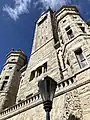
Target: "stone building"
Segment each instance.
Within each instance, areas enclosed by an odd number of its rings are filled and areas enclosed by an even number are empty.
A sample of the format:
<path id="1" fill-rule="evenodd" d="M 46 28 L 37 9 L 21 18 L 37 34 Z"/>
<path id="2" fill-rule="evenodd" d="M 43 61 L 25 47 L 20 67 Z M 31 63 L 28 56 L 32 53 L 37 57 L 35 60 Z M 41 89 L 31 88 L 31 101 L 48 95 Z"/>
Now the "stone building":
<path id="1" fill-rule="evenodd" d="M 45 12 L 37 19 L 32 51 L 29 61 L 27 63 L 27 58 L 23 51 L 19 50 L 12 50 L 6 57 L 6 61 L 3 67 L 0 77 L 0 120 L 40 120 L 45 119 L 45 114 L 42 103 L 41 97 L 37 85 L 39 80 L 46 75 L 50 76 L 53 79 L 58 83 L 53 104 L 53 108 L 51 112 L 51 120 L 90 120 L 90 28 L 82 18 L 79 12 L 75 6 L 62 6 L 57 12 L 53 12 L 50 8 Z"/>

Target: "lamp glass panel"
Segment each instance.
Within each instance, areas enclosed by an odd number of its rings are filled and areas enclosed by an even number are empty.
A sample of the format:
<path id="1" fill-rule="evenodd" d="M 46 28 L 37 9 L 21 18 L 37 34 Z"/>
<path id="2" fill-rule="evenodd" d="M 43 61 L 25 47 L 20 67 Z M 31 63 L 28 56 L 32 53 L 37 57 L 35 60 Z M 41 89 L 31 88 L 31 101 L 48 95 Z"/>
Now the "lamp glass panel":
<path id="1" fill-rule="evenodd" d="M 43 102 L 48 100 L 52 101 L 54 96 L 57 84 L 54 80 L 49 77 L 45 77 L 44 80 L 40 80 L 38 83 L 39 88 Z"/>

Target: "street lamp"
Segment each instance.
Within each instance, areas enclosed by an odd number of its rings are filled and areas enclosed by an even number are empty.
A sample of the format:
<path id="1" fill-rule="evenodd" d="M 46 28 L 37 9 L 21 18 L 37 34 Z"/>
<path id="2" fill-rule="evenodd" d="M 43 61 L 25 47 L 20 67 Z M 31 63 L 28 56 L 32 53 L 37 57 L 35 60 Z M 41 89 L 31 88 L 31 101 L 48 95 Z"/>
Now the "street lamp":
<path id="1" fill-rule="evenodd" d="M 45 77 L 41 79 L 38 83 L 39 90 L 41 94 L 41 97 L 43 101 L 44 108 L 46 112 L 46 120 L 50 120 L 50 112 L 52 108 L 52 103 L 54 96 L 57 85 L 57 82 L 53 80 L 53 79 L 48 76 L 45 76 Z"/>

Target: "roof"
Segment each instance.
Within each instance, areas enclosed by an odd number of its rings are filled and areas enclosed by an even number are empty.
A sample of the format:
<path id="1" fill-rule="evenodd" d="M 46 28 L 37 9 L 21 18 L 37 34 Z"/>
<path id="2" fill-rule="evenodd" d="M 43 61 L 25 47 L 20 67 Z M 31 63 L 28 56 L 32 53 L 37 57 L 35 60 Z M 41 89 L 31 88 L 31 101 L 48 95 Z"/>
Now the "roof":
<path id="1" fill-rule="evenodd" d="M 60 11 L 65 8 L 72 8 L 76 9 L 77 12 L 79 12 L 76 6 L 74 5 L 65 5 L 61 6 L 62 7 L 58 10 L 57 10 L 55 14 L 56 14 Z"/>

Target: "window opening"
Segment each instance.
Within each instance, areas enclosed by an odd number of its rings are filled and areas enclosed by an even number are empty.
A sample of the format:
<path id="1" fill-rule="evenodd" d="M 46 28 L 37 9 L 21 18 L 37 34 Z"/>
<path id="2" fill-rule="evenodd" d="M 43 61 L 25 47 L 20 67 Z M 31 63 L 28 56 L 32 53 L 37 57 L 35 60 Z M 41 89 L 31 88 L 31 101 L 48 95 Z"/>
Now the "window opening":
<path id="1" fill-rule="evenodd" d="M 15 61 L 15 59 L 11 59 L 11 61 Z"/>
<path id="2" fill-rule="evenodd" d="M 18 104 L 19 103 L 23 100 L 19 99 L 21 100 L 18 100 Z"/>
<path id="3" fill-rule="evenodd" d="M 43 67 L 44 65 L 44 73 L 47 72 L 47 63 L 44 63 Z"/>
<path id="4" fill-rule="evenodd" d="M 3 72 L 5 69 L 4 67 Z"/>
<path id="5" fill-rule="evenodd" d="M 70 27 L 69 25 L 66 29 L 67 32 L 70 28 Z"/>
<path id="6" fill-rule="evenodd" d="M 85 68 L 83 67 L 87 66 L 87 62 L 86 57 L 85 57 L 83 52 L 81 48 L 79 48 L 79 49 L 75 51 L 75 54 L 80 67 L 81 68 Z"/>
<path id="7" fill-rule="evenodd" d="M 12 67 L 9 67 L 9 69 L 12 69 Z"/>
<path id="8" fill-rule="evenodd" d="M 35 71 L 32 71 L 30 76 L 30 80 L 33 80 L 35 77 Z"/>
<path id="9" fill-rule="evenodd" d="M 67 63 L 70 67 L 70 63 L 68 59 L 67 58 Z"/>
<path id="10" fill-rule="evenodd" d="M 80 27 L 80 29 L 81 29 L 83 33 L 87 33 L 85 31 L 85 27 Z"/>
<path id="11" fill-rule="evenodd" d="M 43 65 L 39 67 L 35 70 L 31 72 L 30 79 L 30 81 L 34 79 L 34 78 L 39 76 L 43 73 L 47 72 L 47 63 L 44 63 Z"/>
<path id="12" fill-rule="evenodd" d="M 39 67 L 37 71 L 38 72 L 38 76 L 40 76 L 42 73 L 42 67 Z"/>
<path id="13" fill-rule="evenodd" d="M 74 36 L 71 29 L 67 32 L 67 34 L 69 39 L 73 38 Z"/>
<path id="14" fill-rule="evenodd" d="M 9 79 L 9 76 L 5 76 L 5 79 Z"/>
<path id="15" fill-rule="evenodd" d="M 61 34 L 60 39 L 62 44 L 64 44 L 64 42 Z"/>
<path id="16" fill-rule="evenodd" d="M 1 87 L 1 91 L 4 90 L 5 87 L 7 83 L 7 81 L 3 81 L 3 83 Z"/>
<path id="17" fill-rule="evenodd" d="M 74 36 L 71 28 L 70 27 L 69 25 L 66 29 L 67 35 L 69 39 L 73 38 Z"/>
<path id="18" fill-rule="evenodd" d="M 28 95 L 27 94 L 26 99 L 31 97 L 33 94 L 34 93 L 32 93 Z"/>
<path id="19" fill-rule="evenodd" d="M 83 33 L 87 33 L 85 31 L 85 27 L 82 26 L 82 23 L 78 23 L 79 28 L 81 29 Z"/>
<path id="20" fill-rule="evenodd" d="M 64 70 L 66 67 L 64 58 L 62 58 Z"/>
<path id="21" fill-rule="evenodd" d="M 77 16 L 73 16 L 74 19 L 77 19 Z"/>

